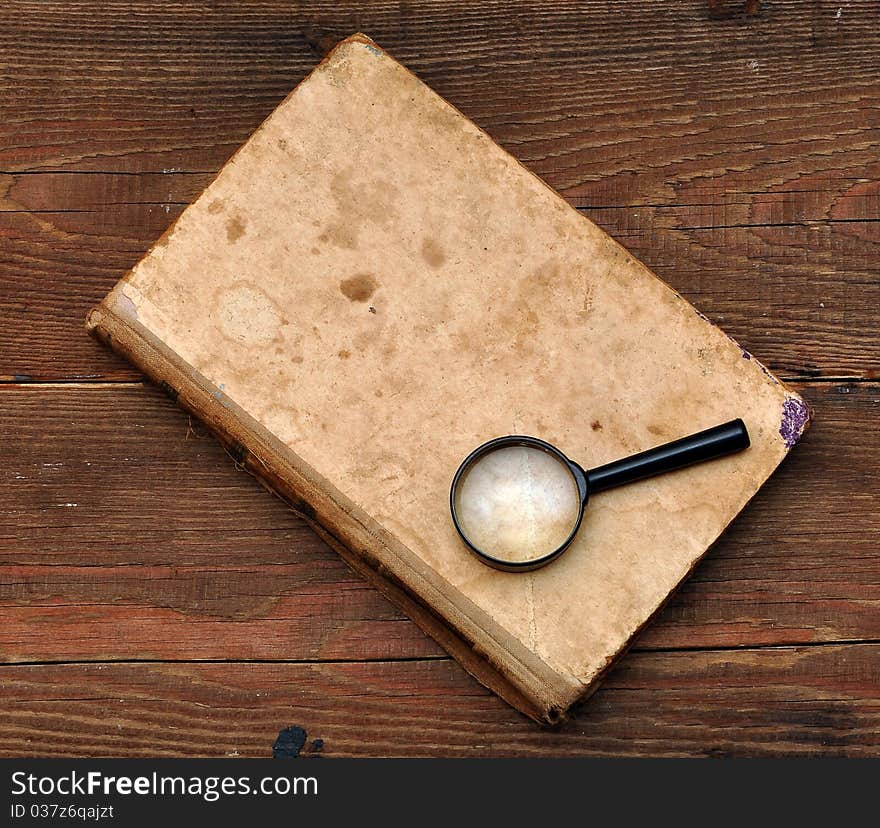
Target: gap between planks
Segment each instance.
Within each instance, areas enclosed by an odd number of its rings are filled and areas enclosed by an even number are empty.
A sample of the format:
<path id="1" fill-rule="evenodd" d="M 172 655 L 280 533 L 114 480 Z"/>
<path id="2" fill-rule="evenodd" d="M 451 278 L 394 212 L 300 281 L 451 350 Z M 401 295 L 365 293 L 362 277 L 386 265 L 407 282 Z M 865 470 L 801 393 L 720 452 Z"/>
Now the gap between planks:
<path id="1" fill-rule="evenodd" d="M 78 660 L 33 660 L 0 662 L 0 672 L 5 668 L 53 666 L 85 666 L 107 664 L 233 664 L 250 665 L 280 664 L 289 665 L 378 664 L 454 661 L 451 656 L 442 654 L 431 656 L 405 656 L 392 658 L 310 659 L 224 659 L 220 658 L 206 659 L 141 659 L 133 658 Z M 686 646 L 650 648 L 630 647 L 628 653 L 660 654 L 692 653 L 738 653 L 780 651 L 796 651 L 829 647 L 880 646 L 880 639 L 867 638 L 863 639 L 841 639 L 812 642 L 800 642 L 750 645 L 746 646 L 690 647 Z"/>
<path id="2" fill-rule="evenodd" d="M 872 224 L 880 222 L 880 217 L 862 217 L 858 218 L 826 218 L 793 222 L 736 223 L 704 225 L 679 225 L 669 228 L 669 232 L 688 232 L 693 231 L 799 227 L 806 228 L 850 224 Z M 124 206 L 131 207 L 152 206 L 187 207 L 191 203 L 184 201 L 105 202 L 97 208 L 74 208 L 0 209 L 0 215 L 31 215 L 100 214 L 106 212 L 105 208 Z M 578 212 L 586 213 L 598 210 L 672 209 L 680 210 L 691 207 L 708 206 L 734 206 L 739 203 L 698 204 L 678 203 L 667 205 L 614 205 L 607 207 L 574 207 Z"/>

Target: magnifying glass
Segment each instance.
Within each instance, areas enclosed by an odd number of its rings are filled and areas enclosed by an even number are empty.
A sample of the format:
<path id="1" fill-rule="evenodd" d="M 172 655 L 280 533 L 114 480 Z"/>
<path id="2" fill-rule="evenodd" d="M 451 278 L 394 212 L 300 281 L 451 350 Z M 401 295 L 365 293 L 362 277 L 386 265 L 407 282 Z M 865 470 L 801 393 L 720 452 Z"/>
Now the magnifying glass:
<path id="1" fill-rule="evenodd" d="M 553 561 L 566 550 L 578 532 L 589 497 L 606 490 L 746 449 L 751 443 L 743 420 L 735 420 L 587 471 L 549 443 L 530 436 L 508 436 L 492 440 L 475 449 L 463 462 L 454 476 L 450 494 L 450 506 L 455 527 L 469 549 L 485 563 L 497 569 L 513 572 L 532 571 Z"/>

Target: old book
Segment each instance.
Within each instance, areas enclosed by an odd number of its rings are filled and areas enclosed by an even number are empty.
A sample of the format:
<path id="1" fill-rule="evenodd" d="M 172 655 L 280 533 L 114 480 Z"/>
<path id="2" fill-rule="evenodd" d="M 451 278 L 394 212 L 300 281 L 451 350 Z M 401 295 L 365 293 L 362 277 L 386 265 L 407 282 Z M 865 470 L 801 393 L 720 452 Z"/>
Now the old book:
<path id="1" fill-rule="evenodd" d="M 639 262 L 367 37 L 345 39 L 279 106 L 144 258 L 89 315 L 88 327 L 211 427 L 235 458 L 304 515 L 347 561 L 413 617 L 476 677 L 534 719 L 553 722 L 590 691 L 786 455 L 808 423 L 806 404 Z M 588 467 L 736 418 L 746 420 L 753 446 L 741 454 L 602 494 L 589 509 L 575 544 L 555 563 L 528 575 L 488 569 L 465 549 L 449 516 L 449 485 L 459 462 L 477 445 L 500 434 L 525 433 L 545 439 Z"/>

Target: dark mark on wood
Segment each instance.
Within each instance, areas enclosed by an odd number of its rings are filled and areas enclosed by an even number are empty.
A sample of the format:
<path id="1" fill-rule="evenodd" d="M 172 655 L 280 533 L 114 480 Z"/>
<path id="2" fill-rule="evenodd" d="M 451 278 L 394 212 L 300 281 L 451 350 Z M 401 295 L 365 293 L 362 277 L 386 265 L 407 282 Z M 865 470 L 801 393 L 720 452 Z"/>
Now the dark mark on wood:
<path id="1" fill-rule="evenodd" d="M 307 43 L 314 53 L 323 59 L 337 44 L 338 42 L 350 33 L 346 30 L 340 30 L 336 32 L 323 31 L 319 29 L 311 28 L 307 28 L 303 33 Z"/>
<path id="2" fill-rule="evenodd" d="M 749 17 L 755 16 L 759 14 L 761 6 L 761 0 L 721 0 L 708 0 L 709 17 L 718 20 L 725 20 L 744 16 Z"/>
<path id="3" fill-rule="evenodd" d="M 290 506 L 296 513 L 309 520 L 314 520 L 316 516 L 315 509 L 305 501 L 297 499 L 298 500 L 289 500 L 288 502 Z"/>
<path id="4" fill-rule="evenodd" d="M 296 726 L 291 726 L 281 730 L 273 746 L 273 758 L 297 758 L 306 742 L 307 738 L 307 732 L 302 727 Z"/>
<path id="5" fill-rule="evenodd" d="M 172 401 L 176 402 L 178 400 L 179 392 L 171 384 L 164 380 L 162 380 L 159 384 L 161 388 Z"/>
<path id="6" fill-rule="evenodd" d="M 227 450 L 230 455 L 238 465 L 244 465 L 248 457 L 249 452 L 246 447 L 237 441 L 236 441 L 231 443 Z"/>

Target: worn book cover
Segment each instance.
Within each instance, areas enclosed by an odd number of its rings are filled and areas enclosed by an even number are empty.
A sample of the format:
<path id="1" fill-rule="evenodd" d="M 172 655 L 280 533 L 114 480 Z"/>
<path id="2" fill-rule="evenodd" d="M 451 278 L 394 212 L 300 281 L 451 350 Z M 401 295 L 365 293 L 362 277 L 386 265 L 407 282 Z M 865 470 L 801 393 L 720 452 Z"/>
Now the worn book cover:
<path id="1" fill-rule="evenodd" d="M 145 257 L 90 314 L 87 326 L 210 426 L 240 462 L 303 514 L 349 563 L 404 609 L 480 680 L 529 716 L 551 723 L 597 686 L 602 676 L 787 454 L 808 423 L 806 404 L 650 271 L 367 37 L 358 34 L 344 41 L 288 96 Z M 753 446 L 740 454 L 605 493 L 588 509 L 577 540 L 556 563 L 530 574 L 510 574 L 487 568 L 465 549 L 449 516 L 449 486 L 458 464 L 476 445 L 503 434 L 530 434 L 549 441 L 586 466 L 595 466 L 740 416 L 747 423 Z"/>

